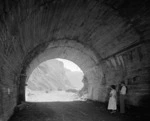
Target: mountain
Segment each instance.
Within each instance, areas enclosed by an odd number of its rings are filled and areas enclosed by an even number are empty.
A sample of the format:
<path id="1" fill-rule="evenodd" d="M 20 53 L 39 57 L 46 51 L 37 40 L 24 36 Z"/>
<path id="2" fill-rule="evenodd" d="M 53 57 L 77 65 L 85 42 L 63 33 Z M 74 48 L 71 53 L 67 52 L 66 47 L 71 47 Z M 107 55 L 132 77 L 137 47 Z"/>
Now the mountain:
<path id="1" fill-rule="evenodd" d="M 37 67 L 32 73 L 27 83 L 28 84 L 28 88 L 32 90 L 64 90 L 72 88 L 74 88 L 71 82 L 69 80 L 67 75 L 66 77 L 66 73 L 63 62 L 56 60 L 51 60 L 44 62 Z"/>
<path id="2" fill-rule="evenodd" d="M 83 83 L 81 82 L 83 78 L 84 74 L 82 72 L 78 71 L 72 71 L 68 69 L 65 68 L 65 72 L 67 77 L 70 82 L 74 87 L 74 88 L 79 89 L 81 89 L 83 87 Z"/>

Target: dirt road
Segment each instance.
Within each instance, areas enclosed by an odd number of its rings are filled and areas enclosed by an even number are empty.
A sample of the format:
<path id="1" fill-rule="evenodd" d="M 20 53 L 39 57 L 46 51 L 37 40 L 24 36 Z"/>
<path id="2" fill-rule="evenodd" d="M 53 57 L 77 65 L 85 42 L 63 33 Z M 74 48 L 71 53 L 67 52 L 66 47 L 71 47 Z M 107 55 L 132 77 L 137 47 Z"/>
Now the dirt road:
<path id="1" fill-rule="evenodd" d="M 106 109 L 106 105 L 100 104 L 95 103 L 90 101 L 77 101 L 75 102 L 51 102 L 33 103 L 26 103 L 29 105 L 22 110 L 17 112 L 13 115 L 9 121 L 137 121 L 139 117 L 135 115 L 122 115 L 118 112 L 114 114 L 112 114 Z"/>

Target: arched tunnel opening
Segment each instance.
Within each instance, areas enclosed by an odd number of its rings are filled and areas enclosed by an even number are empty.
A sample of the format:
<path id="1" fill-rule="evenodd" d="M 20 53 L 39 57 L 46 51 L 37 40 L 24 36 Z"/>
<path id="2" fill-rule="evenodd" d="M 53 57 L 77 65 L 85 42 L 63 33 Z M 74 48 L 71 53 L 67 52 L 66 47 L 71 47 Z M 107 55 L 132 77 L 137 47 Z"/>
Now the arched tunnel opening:
<path id="1" fill-rule="evenodd" d="M 68 60 L 57 58 L 58 59 L 54 59 L 48 60 L 43 62 L 35 68 L 29 78 L 26 83 L 25 94 L 25 101 L 30 102 L 45 102 L 64 101 L 74 101 L 81 100 L 81 97 L 80 92 L 81 94 L 81 90 L 83 90 L 83 85 L 84 87 L 83 80 L 84 74 L 80 68 L 74 63 Z M 83 94 L 82 96 L 84 96 L 87 94 Z"/>
<path id="2" fill-rule="evenodd" d="M 22 79 L 20 81 L 24 82 L 20 84 L 20 88 L 18 102 L 20 103 L 26 100 L 26 90 L 27 92 L 26 88 L 30 86 L 32 84 L 30 80 L 34 80 L 32 76 L 32 73 L 33 75 L 35 70 L 35 76 L 36 80 L 39 79 L 42 81 L 41 77 L 38 78 L 37 70 L 38 71 L 45 66 L 46 68 L 46 61 L 48 64 L 48 60 L 47 62 L 48 59 L 50 64 L 50 62 L 53 63 L 48 65 L 54 66 L 55 69 L 59 67 L 63 66 L 67 66 L 69 63 L 68 68 L 71 68 L 71 61 L 77 64 L 79 67 L 76 66 L 75 68 L 82 73 L 80 77 L 79 77 L 81 82 L 82 80 L 84 84 L 82 86 L 82 81 L 79 86 L 78 88 L 76 84 L 76 89 L 73 91 L 81 89 L 78 92 L 78 96 L 82 97 L 83 96 L 84 96 L 89 99 L 97 100 L 101 97 L 98 94 L 100 90 L 100 85 L 101 87 L 100 81 L 103 76 L 102 69 L 101 71 L 101 67 L 98 63 L 98 59 L 97 56 L 91 48 L 78 42 L 74 40 L 59 40 L 51 42 L 50 42 L 46 49 L 41 53 L 37 56 L 32 59 L 29 63 L 27 63 L 32 57 L 29 55 L 35 55 L 30 53 L 26 60 L 28 61 L 26 62 L 25 60 L 25 68 L 23 68 L 21 76 L 27 75 Z M 51 73 L 56 77 L 62 76 L 62 74 L 60 74 L 65 72 L 63 72 L 57 74 L 59 75 L 54 75 L 55 72 L 54 68 Z M 53 83 L 52 85 L 54 90 L 65 90 L 65 88 L 63 88 L 55 87 Z M 59 82 L 54 82 L 58 84 L 62 82 L 60 81 L 66 81 L 64 77 L 61 77 Z M 37 53 L 40 49 L 36 49 L 31 53 Z M 72 82 L 75 86 L 75 77 Z M 62 62 L 66 63 L 62 66 Z M 69 79 L 74 78 L 68 76 Z M 39 48 L 41 48 L 44 46 L 39 46 Z M 37 69 L 37 66 L 41 66 L 39 67 Z M 85 78 L 82 77 L 86 77 L 86 82 L 85 79 Z M 105 96 L 102 98 L 105 99 Z M 46 91 L 45 89 L 46 93 L 48 90 Z M 55 66 L 57 65 L 58 67 Z M 46 86 L 48 85 L 47 83 Z"/>
<path id="3" fill-rule="evenodd" d="M 24 120 L 29 121 L 40 120 L 44 121 L 51 120 L 65 121 L 82 120 L 96 121 L 100 120 L 113 121 L 119 120 L 120 121 L 132 119 L 132 121 L 141 120 L 146 120 L 150 118 L 147 109 L 150 105 L 150 54 L 150 10 L 148 0 L 21 0 L 0 0 L 0 121 L 11 121 Z M 84 75 L 82 80 L 83 86 L 79 92 L 80 97 L 86 93 L 86 101 L 79 102 L 55 103 L 29 103 L 26 99 L 27 91 L 26 87 L 30 88 L 33 87 L 30 82 L 31 75 L 39 65 L 49 60 L 58 59 L 65 59 L 73 62 L 80 67 Z M 117 111 L 116 112 L 113 117 L 107 109 L 112 89 L 115 98 Z M 124 94 L 125 108 L 125 117 L 121 116 L 122 94 Z M 121 91 L 122 85 L 125 85 L 124 91 Z M 11 115 L 15 118 L 10 119 Z M 72 89 L 68 91 L 73 91 Z"/>

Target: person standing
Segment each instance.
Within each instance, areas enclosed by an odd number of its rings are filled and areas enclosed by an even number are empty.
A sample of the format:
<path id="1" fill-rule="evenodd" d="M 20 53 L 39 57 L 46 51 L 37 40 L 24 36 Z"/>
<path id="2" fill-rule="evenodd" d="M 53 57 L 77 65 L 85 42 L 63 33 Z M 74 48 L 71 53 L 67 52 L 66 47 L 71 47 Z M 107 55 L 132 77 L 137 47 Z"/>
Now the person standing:
<path id="1" fill-rule="evenodd" d="M 125 101 L 126 93 L 127 89 L 124 82 L 121 83 L 120 96 L 120 113 L 125 113 Z"/>
<path id="2" fill-rule="evenodd" d="M 117 105 L 116 96 L 116 89 L 115 85 L 111 85 L 111 89 L 109 97 L 108 108 L 108 110 L 111 110 L 111 113 L 115 113 L 117 109 Z"/>

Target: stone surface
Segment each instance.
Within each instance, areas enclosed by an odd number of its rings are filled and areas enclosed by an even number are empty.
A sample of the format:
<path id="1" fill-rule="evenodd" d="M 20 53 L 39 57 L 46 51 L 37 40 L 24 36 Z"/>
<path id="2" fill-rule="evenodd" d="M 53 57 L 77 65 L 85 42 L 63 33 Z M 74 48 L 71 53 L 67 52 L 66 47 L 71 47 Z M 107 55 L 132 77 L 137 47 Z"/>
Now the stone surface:
<path id="1" fill-rule="evenodd" d="M 32 90 L 40 90 L 47 91 L 58 90 L 62 89 L 60 90 L 65 90 L 74 88 L 72 84 L 71 85 L 71 81 L 67 78 L 69 77 L 67 76 L 65 71 L 64 64 L 61 62 L 57 60 L 50 60 L 47 62 L 41 63 L 32 73 L 26 83 L 27 83 L 27 87 Z"/>
<path id="2" fill-rule="evenodd" d="M 24 0 L 20 1 L 16 0 L 8 1 L 10 0 L 0 0 L 0 99 L 0 119 L 6 121 L 13 112 L 14 107 L 20 102 L 24 100 L 25 88 L 25 84 L 30 74 L 37 65 L 46 60 L 56 58 L 62 58 L 70 60 L 80 66 L 88 80 L 88 93 L 89 99 L 105 102 L 107 95 L 107 89 L 110 84 L 114 84 L 118 85 L 122 80 L 126 80 L 128 88 L 128 104 L 147 107 L 149 101 L 150 89 L 149 77 L 150 61 L 150 43 L 149 45 L 150 37 L 150 12 L 149 5 L 147 0 L 89 0 Z"/>

